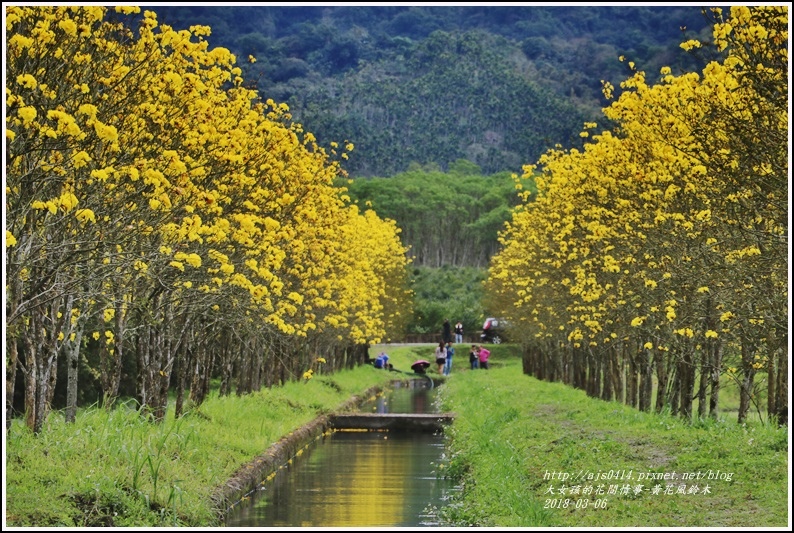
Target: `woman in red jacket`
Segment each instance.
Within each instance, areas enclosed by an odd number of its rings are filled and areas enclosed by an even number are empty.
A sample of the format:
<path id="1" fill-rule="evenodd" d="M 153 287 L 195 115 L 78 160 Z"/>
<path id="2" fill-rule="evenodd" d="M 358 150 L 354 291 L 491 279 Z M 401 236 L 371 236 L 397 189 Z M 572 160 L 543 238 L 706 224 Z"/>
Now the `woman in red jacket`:
<path id="1" fill-rule="evenodd" d="M 482 346 L 479 346 L 478 354 L 479 362 L 479 367 L 482 369 L 489 369 L 488 360 L 491 352 Z"/>

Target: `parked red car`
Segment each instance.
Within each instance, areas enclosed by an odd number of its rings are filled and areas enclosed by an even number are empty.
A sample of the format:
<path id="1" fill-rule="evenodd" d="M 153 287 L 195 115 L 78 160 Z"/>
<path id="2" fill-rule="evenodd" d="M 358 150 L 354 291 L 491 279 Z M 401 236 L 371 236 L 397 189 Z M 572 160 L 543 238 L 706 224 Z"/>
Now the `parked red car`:
<path id="1" fill-rule="evenodd" d="M 482 343 L 499 344 L 506 341 L 503 323 L 500 319 L 490 317 L 485 320 L 480 338 Z"/>

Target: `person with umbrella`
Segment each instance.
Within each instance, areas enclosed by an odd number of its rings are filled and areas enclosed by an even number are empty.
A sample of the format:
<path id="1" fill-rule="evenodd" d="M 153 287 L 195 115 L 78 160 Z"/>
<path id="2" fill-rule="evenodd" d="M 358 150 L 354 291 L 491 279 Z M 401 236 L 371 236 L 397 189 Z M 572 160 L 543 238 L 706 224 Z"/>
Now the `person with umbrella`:
<path id="1" fill-rule="evenodd" d="M 411 369 L 418 374 L 425 374 L 427 368 L 432 364 L 425 360 L 421 359 L 416 361 L 411 365 Z"/>

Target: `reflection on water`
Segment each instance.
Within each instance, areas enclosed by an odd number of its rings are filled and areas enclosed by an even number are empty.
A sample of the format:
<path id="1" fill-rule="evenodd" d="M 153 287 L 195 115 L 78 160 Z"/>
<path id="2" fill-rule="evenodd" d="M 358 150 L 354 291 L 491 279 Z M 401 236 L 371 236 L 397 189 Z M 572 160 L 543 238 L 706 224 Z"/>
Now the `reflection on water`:
<path id="1" fill-rule="evenodd" d="M 435 513 L 454 491 L 458 490 L 451 481 L 437 476 L 438 464 L 444 461 L 444 436 L 426 433 L 357 431 L 353 432 L 337 432 L 313 446 L 288 469 L 281 470 L 274 480 L 268 483 L 248 501 L 234 509 L 227 518 L 225 525 L 235 527 L 253 526 L 268 527 L 400 527 L 440 525 Z M 397 389 L 361 407 L 364 412 L 415 412 L 414 407 L 431 410 L 433 391 L 423 388 L 411 389 Z M 418 392 L 421 398 L 417 404 L 414 396 Z"/>
<path id="2" fill-rule="evenodd" d="M 430 388 L 431 381 L 423 379 L 413 381 L 409 386 L 398 382 L 394 383 L 392 388 L 377 396 L 374 400 L 370 400 L 362 404 L 360 410 L 364 412 L 391 413 L 407 413 L 426 414 L 438 412 L 437 405 L 434 404 L 437 388 Z"/>
<path id="3" fill-rule="evenodd" d="M 435 471 L 443 452 L 443 437 L 439 435 L 390 432 L 336 432 L 293 465 L 289 471 L 284 470 L 257 495 L 258 500 L 237 509 L 235 514 L 227 519 L 227 526 L 297 527 L 394 527 L 439 525 L 431 508 L 441 506 L 453 487 L 451 482 L 437 477 Z"/>

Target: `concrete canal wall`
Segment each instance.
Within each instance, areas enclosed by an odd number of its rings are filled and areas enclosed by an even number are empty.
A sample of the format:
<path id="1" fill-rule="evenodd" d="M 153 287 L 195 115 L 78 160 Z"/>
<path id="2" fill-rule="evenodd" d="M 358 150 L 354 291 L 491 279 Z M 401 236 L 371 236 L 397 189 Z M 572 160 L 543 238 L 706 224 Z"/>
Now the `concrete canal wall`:
<path id="1" fill-rule="evenodd" d="M 340 406 L 336 413 L 319 417 L 283 437 L 271 446 L 263 453 L 244 465 L 228 480 L 213 493 L 212 501 L 222 523 L 229 511 L 245 496 L 253 491 L 271 475 L 276 472 L 297 455 L 299 451 L 320 438 L 324 438 L 336 430 L 353 429 L 408 431 L 419 431 L 424 432 L 441 430 L 453 420 L 454 415 L 447 413 L 421 414 L 393 414 L 357 413 L 357 409 L 368 399 L 382 391 L 382 387 L 378 386 L 369 389 L 361 396 L 354 396 Z"/>
<path id="2" fill-rule="evenodd" d="M 329 419 L 328 415 L 322 415 L 282 438 L 271 446 L 262 454 L 243 466 L 228 480 L 215 491 L 211 497 L 219 518 L 223 521 L 230 508 L 242 499 L 246 495 L 257 488 L 267 477 L 296 456 L 297 452 L 329 431 Z M 363 397 L 354 396 L 346 402 L 339 408 L 339 412 L 347 412 L 353 410 L 367 398 L 380 392 L 381 387 L 373 387 L 364 392 Z"/>

